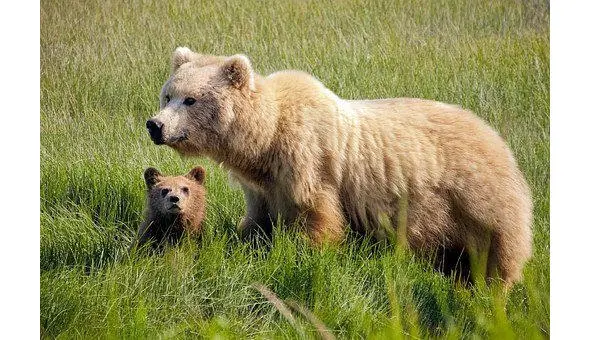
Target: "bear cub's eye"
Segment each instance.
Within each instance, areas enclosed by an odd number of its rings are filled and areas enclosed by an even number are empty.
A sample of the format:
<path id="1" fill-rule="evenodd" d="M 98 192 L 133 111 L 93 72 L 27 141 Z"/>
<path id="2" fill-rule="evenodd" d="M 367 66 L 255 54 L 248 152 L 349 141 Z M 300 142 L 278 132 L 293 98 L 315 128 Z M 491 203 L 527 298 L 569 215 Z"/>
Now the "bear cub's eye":
<path id="1" fill-rule="evenodd" d="M 189 106 L 193 105 L 196 101 L 197 100 L 191 97 L 187 97 L 184 101 L 183 104 Z"/>
<path id="2" fill-rule="evenodd" d="M 166 95 L 165 98 L 166 103 L 170 102 L 170 96 L 168 95 Z"/>
<path id="3" fill-rule="evenodd" d="M 182 187 L 181 189 L 184 194 L 188 194 L 189 192 L 189 188 L 187 187 Z"/>
<path id="4" fill-rule="evenodd" d="M 161 196 L 164 197 L 170 192 L 170 190 L 166 188 L 163 188 L 161 191 Z"/>

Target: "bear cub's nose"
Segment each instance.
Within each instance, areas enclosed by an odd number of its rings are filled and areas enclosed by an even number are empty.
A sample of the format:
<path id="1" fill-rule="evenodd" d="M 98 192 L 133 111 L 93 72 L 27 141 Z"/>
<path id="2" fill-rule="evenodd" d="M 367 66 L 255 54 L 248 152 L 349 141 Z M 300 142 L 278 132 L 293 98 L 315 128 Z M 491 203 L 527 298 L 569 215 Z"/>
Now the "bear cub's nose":
<path id="1" fill-rule="evenodd" d="M 146 122 L 146 127 L 148 130 L 150 136 L 154 143 L 158 145 L 163 143 L 162 134 L 162 129 L 163 125 L 160 121 L 153 119 L 151 119 Z"/>
<path id="2" fill-rule="evenodd" d="M 179 197 L 175 195 L 171 195 L 169 198 L 170 202 L 175 203 L 179 202 Z"/>

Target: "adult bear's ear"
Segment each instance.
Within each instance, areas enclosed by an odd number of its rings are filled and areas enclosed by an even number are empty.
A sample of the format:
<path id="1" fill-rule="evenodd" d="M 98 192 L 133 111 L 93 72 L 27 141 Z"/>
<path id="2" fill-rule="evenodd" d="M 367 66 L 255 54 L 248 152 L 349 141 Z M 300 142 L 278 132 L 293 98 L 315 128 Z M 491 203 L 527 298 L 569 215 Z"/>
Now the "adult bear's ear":
<path id="1" fill-rule="evenodd" d="M 197 53 L 192 51 L 186 47 L 178 47 L 173 53 L 171 60 L 171 76 L 182 65 L 186 63 L 191 62 L 195 63 L 199 67 L 212 64 L 220 64 L 228 58 L 225 56 L 219 56 L 204 54 Z"/>
<path id="2" fill-rule="evenodd" d="M 199 184 L 203 184 L 205 179 L 205 169 L 200 166 L 193 168 L 186 176 L 186 177 L 199 183 Z"/>
<path id="3" fill-rule="evenodd" d="M 254 91 L 254 73 L 249 59 L 243 55 L 235 55 L 228 58 L 222 65 L 221 69 L 223 78 L 231 85 L 239 89 L 247 88 Z"/>
<path id="4" fill-rule="evenodd" d="M 162 174 L 156 169 L 152 167 L 148 168 L 144 171 L 144 176 L 145 182 L 148 188 L 149 189 L 150 189 L 159 182 L 160 182 Z"/>
<path id="5" fill-rule="evenodd" d="M 173 52 L 171 60 L 171 74 L 173 73 L 182 65 L 189 62 L 196 61 L 201 58 L 201 55 L 192 51 L 186 47 L 177 47 L 175 51 Z"/>

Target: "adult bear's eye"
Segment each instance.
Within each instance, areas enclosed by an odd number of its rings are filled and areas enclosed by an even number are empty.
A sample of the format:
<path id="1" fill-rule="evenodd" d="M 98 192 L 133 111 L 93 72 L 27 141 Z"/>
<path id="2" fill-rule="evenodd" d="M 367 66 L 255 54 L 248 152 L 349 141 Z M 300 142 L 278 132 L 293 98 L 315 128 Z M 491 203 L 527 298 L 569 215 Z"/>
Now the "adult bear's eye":
<path id="1" fill-rule="evenodd" d="M 184 101 L 183 104 L 189 106 L 193 105 L 196 101 L 197 100 L 191 97 L 187 97 Z"/>
<path id="2" fill-rule="evenodd" d="M 181 189 L 184 194 L 188 194 L 189 192 L 189 188 L 187 187 L 182 187 Z"/>
<path id="3" fill-rule="evenodd" d="M 164 197 L 168 194 L 170 190 L 166 188 L 165 188 L 161 190 L 161 196 Z"/>

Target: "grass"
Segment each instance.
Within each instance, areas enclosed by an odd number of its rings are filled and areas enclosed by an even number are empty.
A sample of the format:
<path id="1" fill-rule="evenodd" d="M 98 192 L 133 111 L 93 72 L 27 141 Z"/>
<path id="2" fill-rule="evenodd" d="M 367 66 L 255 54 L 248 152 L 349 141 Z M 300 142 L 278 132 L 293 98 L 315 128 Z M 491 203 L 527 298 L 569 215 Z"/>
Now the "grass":
<path id="1" fill-rule="evenodd" d="M 183 338 L 187 337 L 258 338 L 320 337 L 321 324 L 337 338 L 400 338 L 407 337 L 486 338 L 548 338 L 549 332 L 549 4 L 545 1 L 379 1 L 369 5 L 364 1 L 224 1 L 212 2 L 106 1 L 102 2 L 44 0 L 41 4 L 41 186 L 40 310 L 41 336 L 49 338 Z M 531 186 L 535 203 L 534 256 L 526 268 L 524 280 L 505 297 L 494 287 L 461 287 L 431 270 L 429 266 L 389 243 L 374 244 L 351 237 L 344 246 L 312 249 L 298 233 L 279 229 L 269 250 L 255 250 L 237 239 L 236 226 L 245 209 L 241 191 L 229 186 L 225 171 L 205 159 L 183 159 L 170 149 L 151 144 L 143 125 L 157 109 L 159 89 L 168 76 L 170 52 L 182 45 L 211 54 L 246 53 L 260 74 L 291 68 L 311 72 L 342 98 L 422 97 L 462 105 L 487 120 L 507 140 Z M 196 164 L 203 164 L 207 170 L 208 208 L 202 241 L 185 243 L 157 257 L 128 252 L 127 248 L 142 218 L 144 203 L 143 169 L 152 165 L 169 174 L 185 173 Z M 276 307 L 286 305 L 291 317 Z"/>

